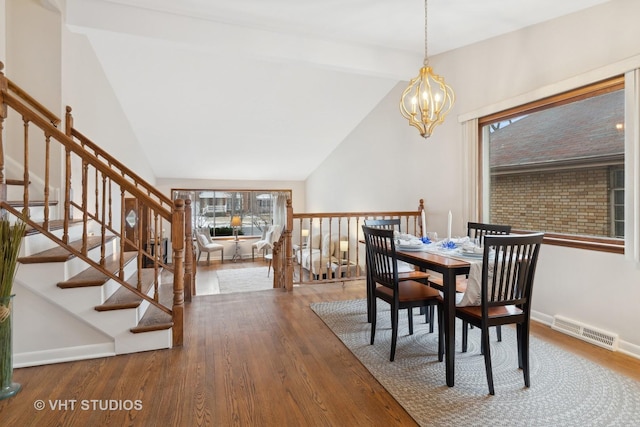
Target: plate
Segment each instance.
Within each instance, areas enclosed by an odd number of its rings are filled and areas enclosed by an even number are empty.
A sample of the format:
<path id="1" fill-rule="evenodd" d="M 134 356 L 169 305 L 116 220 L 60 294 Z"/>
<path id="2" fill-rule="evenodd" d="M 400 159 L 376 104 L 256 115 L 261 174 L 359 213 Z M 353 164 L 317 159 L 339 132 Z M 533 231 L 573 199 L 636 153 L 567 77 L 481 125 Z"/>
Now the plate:
<path id="1" fill-rule="evenodd" d="M 398 250 L 403 251 L 423 251 L 425 245 L 421 245 L 412 245 L 406 246 L 402 245 L 398 245 Z"/>
<path id="2" fill-rule="evenodd" d="M 484 253 L 480 253 L 470 252 L 460 251 L 460 254 L 465 257 L 474 258 L 483 258 Z"/>

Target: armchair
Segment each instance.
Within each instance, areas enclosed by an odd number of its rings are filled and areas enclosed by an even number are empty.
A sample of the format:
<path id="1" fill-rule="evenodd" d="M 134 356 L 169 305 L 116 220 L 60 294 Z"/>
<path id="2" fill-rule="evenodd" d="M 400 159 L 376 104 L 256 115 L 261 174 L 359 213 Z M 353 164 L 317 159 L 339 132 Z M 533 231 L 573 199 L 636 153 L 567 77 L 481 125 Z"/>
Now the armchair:
<path id="1" fill-rule="evenodd" d="M 208 232 L 204 232 L 199 229 L 196 233 L 196 238 L 198 249 L 198 257 L 197 255 L 196 263 L 198 262 L 202 253 L 206 251 L 207 257 L 207 265 L 211 264 L 210 263 L 210 253 L 220 251 L 221 253 L 221 262 L 225 261 L 224 260 L 224 246 L 221 244 L 213 242 Z"/>

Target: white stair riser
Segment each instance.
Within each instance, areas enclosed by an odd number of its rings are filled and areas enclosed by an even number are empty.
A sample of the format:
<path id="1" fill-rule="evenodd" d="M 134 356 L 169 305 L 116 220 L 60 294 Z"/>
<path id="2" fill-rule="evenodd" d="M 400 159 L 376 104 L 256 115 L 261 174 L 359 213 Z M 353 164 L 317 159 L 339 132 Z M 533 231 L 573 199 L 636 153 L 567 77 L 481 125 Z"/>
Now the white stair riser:
<path id="1" fill-rule="evenodd" d="M 143 351 L 172 348 L 172 332 L 171 328 L 166 330 L 154 331 L 135 334 L 128 332 L 123 332 L 120 336 L 116 337 L 116 346 L 115 348 L 116 354 L 125 354 Z"/>

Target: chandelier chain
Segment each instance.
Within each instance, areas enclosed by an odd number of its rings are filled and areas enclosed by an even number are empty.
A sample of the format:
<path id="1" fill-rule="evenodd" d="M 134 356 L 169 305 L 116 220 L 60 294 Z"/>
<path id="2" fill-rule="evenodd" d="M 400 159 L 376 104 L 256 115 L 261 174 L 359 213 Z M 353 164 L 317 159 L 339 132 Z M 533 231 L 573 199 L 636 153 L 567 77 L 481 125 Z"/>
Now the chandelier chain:
<path id="1" fill-rule="evenodd" d="M 427 20 L 428 22 L 427 15 L 427 0 L 425 0 L 424 4 L 425 12 L 425 21 L 424 30 L 425 34 L 424 38 L 425 42 L 424 53 L 424 58 L 423 63 L 425 66 L 428 65 L 428 39 Z"/>

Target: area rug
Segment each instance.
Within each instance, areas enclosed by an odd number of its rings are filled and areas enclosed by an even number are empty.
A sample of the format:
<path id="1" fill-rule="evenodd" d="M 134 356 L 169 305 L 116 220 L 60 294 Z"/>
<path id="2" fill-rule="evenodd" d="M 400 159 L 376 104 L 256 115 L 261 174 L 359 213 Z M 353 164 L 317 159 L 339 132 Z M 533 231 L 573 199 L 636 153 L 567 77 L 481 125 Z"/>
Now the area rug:
<path id="1" fill-rule="evenodd" d="M 352 300 L 323 303 L 312 303 L 311 308 L 342 341 L 374 376 L 421 426 L 640 426 L 640 383 L 609 370 L 532 336 L 530 340 L 531 387 L 525 389 L 522 372 L 518 367 L 515 328 L 503 327 L 503 342 L 497 342 L 495 333 L 491 330 L 491 347 L 495 392 L 494 397 L 488 394 L 483 356 L 480 352 L 480 331 L 476 328 L 469 331 L 468 353 L 460 353 L 460 335 L 461 323 L 457 325 L 456 338 L 455 387 L 446 387 L 444 362 L 437 361 L 437 333 L 430 333 L 422 315 L 414 317 L 414 335 L 408 335 L 406 310 L 402 310 L 395 361 L 389 362 L 391 332 L 389 307 L 385 302 L 378 301 L 377 329 L 374 345 L 369 345 L 370 325 L 366 320 L 366 300 Z"/>
<path id="2" fill-rule="evenodd" d="M 268 272 L 268 267 L 256 267 L 254 268 L 249 268 L 229 269 L 217 271 L 220 293 L 230 293 L 256 291 L 273 288 L 273 270 L 269 276 L 267 276 Z"/>

